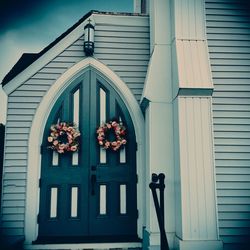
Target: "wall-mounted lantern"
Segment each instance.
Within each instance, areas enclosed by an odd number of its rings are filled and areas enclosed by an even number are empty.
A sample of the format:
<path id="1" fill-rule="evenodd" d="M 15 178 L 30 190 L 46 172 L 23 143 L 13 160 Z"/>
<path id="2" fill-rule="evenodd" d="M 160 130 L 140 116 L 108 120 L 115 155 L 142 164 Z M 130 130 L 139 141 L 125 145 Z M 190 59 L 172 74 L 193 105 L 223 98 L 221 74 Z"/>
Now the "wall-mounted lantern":
<path id="1" fill-rule="evenodd" d="M 86 56 L 92 56 L 94 52 L 94 26 L 90 23 L 90 19 L 89 22 L 89 23 L 85 25 L 84 30 L 84 51 Z"/>

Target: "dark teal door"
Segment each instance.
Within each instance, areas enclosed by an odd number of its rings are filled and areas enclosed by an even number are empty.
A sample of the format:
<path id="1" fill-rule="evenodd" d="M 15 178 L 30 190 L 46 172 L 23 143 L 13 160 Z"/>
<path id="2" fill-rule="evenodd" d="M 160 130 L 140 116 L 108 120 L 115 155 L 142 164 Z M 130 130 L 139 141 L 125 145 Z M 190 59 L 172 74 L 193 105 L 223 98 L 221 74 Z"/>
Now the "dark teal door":
<path id="1" fill-rule="evenodd" d="M 44 133 L 43 144 L 41 150 L 42 158 L 40 190 L 39 232 L 38 241 L 56 242 L 127 241 L 136 239 L 137 233 L 137 208 L 136 185 L 136 144 L 134 128 L 128 111 L 120 97 L 104 78 L 95 71 L 90 69 L 74 82 L 65 91 L 56 103 L 48 119 Z M 81 135 L 80 150 L 76 153 L 57 154 L 46 147 L 51 124 L 57 123 L 59 121 L 74 122 L 78 124 Z M 121 120 L 127 129 L 127 143 L 124 149 L 117 152 L 103 150 L 97 145 L 96 134 L 96 128 L 104 121 L 108 121 L 113 119 Z"/>

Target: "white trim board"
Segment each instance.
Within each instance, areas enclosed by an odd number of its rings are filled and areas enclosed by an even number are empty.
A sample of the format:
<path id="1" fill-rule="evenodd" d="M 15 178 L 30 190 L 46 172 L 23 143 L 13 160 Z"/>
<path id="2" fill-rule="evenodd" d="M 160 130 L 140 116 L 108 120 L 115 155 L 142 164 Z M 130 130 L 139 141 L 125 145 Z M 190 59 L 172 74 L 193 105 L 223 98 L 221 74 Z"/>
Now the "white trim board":
<path id="1" fill-rule="evenodd" d="M 49 114 L 56 101 L 66 88 L 89 67 L 92 67 L 102 74 L 121 97 L 128 109 L 134 125 L 138 147 L 137 154 L 137 173 L 139 177 L 139 181 L 137 187 L 138 194 L 144 194 L 137 197 L 137 204 L 140 214 L 138 221 L 138 236 L 142 238 L 142 228 L 145 223 L 144 207 L 145 195 L 144 187 L 145 187 L 144 165 L 144 146 L 145 148 L 144 137 L 144 118 L 138 103 L 128 87 L 111 69 L 99 61 L 93 58 L 86 58 L 73 66 L 64 73 L 59 78 L 51 87 L 43 98 L 35 114 L 30 132 L 29 141 L 28 157 L 27 178 L 26 210 L 25 213 L 25 243 L 29 244 L 36 239 L 38 232 L 37 215 L 39 211 L 39 183 L 41 163 L 40 147 L 45 126 Z"/>

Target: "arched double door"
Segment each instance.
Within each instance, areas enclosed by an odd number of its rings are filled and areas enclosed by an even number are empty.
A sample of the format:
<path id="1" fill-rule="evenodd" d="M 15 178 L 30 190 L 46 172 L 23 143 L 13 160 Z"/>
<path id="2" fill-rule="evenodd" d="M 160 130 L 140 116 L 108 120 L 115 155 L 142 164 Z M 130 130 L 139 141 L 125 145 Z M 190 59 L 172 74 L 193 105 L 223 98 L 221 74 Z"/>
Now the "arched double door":
<path id="1" fill-rule="evenodd" d="M 37 241 L 52 242 L 94 242 L 129 241 L 137 239 L 137 199 L 136 184 L 137 180 L 136 171 L 136 142 L 133 124 L 128 111 L 121 98 L 105 79 L 96 70 L 89 68 L 82 76 L 75 80 L 64 92 L 56 102 L 50 114 L 45 128 L 41 150 L 42 157 L 40 187 L 40 200 L 38 224 L 39 228 Z M 47 148 L 50 125 L 60 121 L 73 122 L 77 124 L 81 133 L 79 152 L 59 154 Z M 127 143 L 124 149 L 117 152 L 101 149 L 97 143 L 96 136 L 96 128 L 102 123 L 114 119 L 120 119 L 127 128 Z"/>

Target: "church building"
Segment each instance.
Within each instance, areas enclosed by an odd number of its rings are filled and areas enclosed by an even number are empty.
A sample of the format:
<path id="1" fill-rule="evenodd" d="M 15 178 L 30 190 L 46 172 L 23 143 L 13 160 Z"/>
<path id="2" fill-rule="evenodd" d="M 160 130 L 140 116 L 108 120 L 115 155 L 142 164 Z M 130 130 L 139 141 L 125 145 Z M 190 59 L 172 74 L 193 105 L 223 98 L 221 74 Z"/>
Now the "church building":
<path id="1" fill-rule="evenodd" d="M 54 41 L 38 53 L 24 53 L 2 81 L 3 89 L 8 97 L 4 145 L 3 170 L 1 188 L 1 243 L 8 249 L 44 250 L 48 249 L 63 250 L 84 249 L 161 250 L 161 234 L 155 205 L 149 185 L 152 181 L 152 174 L 165 174 L 164 205 L 164 228 L 170 250 L 246 250 L 250 235 L 250 34 L 250 13 L 247 1 L 219 0 L 134 0 L 134 13 L 116 13 L 97 11 L 90 11 Z"/>

